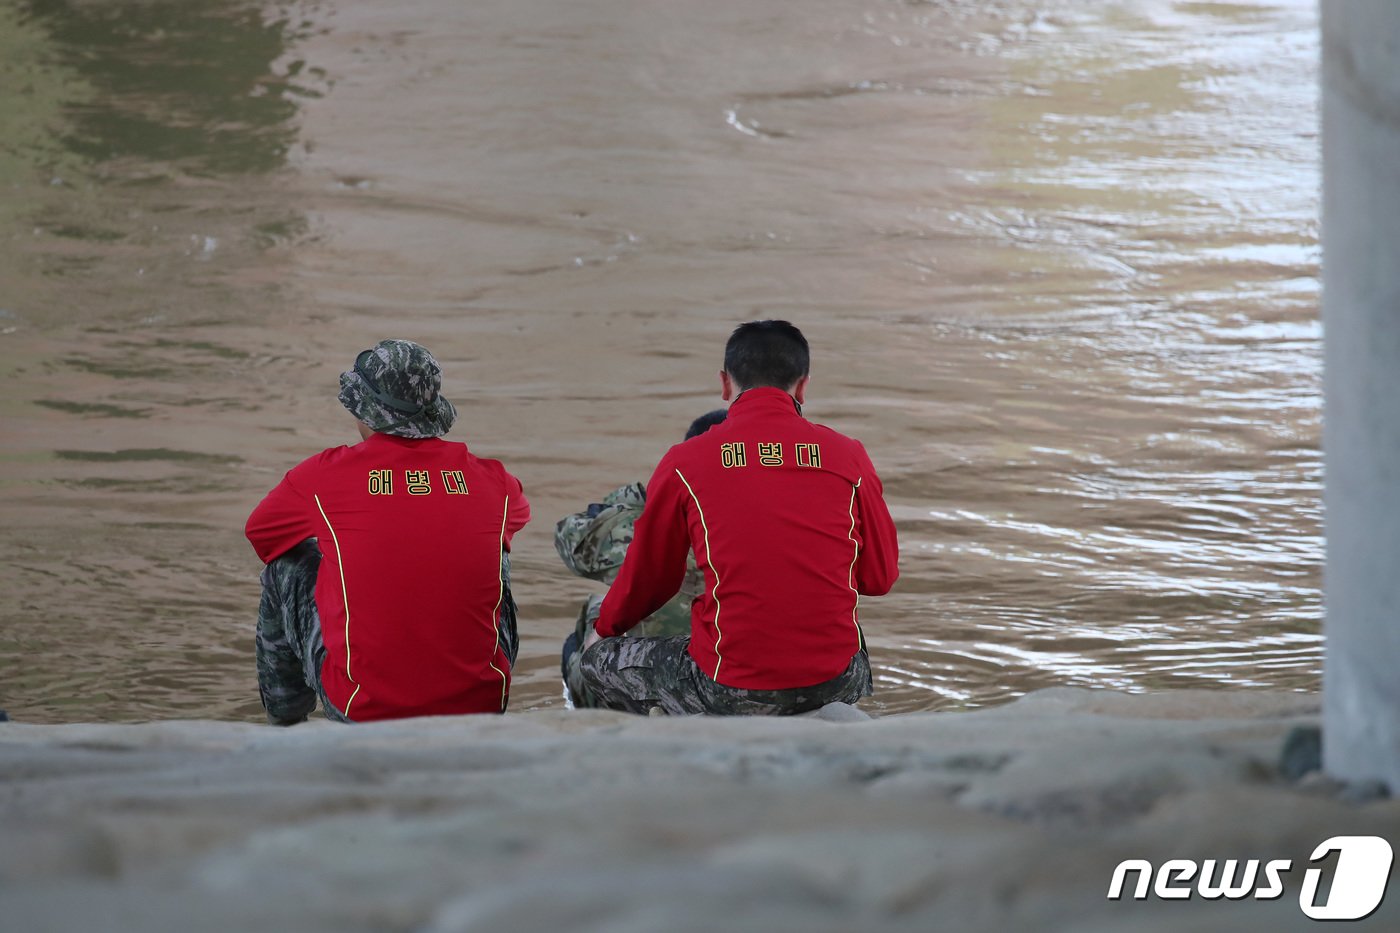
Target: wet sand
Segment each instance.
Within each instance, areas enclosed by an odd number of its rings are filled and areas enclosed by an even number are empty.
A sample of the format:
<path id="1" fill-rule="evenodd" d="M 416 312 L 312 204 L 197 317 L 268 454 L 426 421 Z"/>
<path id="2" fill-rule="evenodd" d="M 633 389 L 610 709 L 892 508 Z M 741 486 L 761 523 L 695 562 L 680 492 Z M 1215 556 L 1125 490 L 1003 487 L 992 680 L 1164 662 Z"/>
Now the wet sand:
<path id="1" fill-rule="evenodd" d="M 883 712 L 996 704 L 1045 685 L 1316 689 L 1321 655 L 1315 192 L 1312 7 L 1147 3 L 1128 11 L 1087 5 L 863 2 L 654 4 L 607 0 L 546 4 L 407 2 L 290 6 L 290 17 L 217 1 L 175 6 L 116 4 L 68 38 L 56 19 L 18 19 L 61 53 L 132 24 L 136 53 L 96 75 L 79 57 L 37 56 L 32 78 L 57 102 L 34 126 L 70 120 L 89 145 L 0 170 L 11 189 L 0 311 L 5 518 L 0 537 L 0 705 L 27 722 L 188 717 L 258 720 L 250 652 L 257 564 L 238 531 L 255 502 L 296 460 L 355 435 L 333 392 L 354 352 L 388 334 L 421 340 L 439 354 L 462 419 L 453 434 L 524 478 L 537 519 L 518 539 L 515 571 L 524 632 L 513 709 L 558 705 L 557 648 L 590 584 L 568 576 L 552 553 L 552 522 L 620 483 L 643 478 L 693 416 L 716 405 L 720 345 L 738 320 L 785 316 L 802 325 L 816 349 L 809 416 L 862 438 L 882 473 L 905 549 L 897 591 L 862 607 Z M 173 112 L 167 136 L 123 128 L 154 112 Z M 238 43 L 222 58 L 203 30 Z M 180 124 L 207 128 L 180 150 Z M 268 97 L 296 106 L 247 111 Z"/>

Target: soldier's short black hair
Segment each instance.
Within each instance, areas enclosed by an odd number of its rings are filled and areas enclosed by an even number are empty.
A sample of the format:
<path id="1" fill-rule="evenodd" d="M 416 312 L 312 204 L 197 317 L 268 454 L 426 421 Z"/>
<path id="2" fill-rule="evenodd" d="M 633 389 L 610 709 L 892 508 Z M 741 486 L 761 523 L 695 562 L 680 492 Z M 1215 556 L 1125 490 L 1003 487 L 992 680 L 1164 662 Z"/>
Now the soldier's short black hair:
<path id="1" fill-rule="evenodd" d="M 685 435 L 685 441 L 703 434 L 711 428 L 725 421 L 727 414 L 727 409 L 715 409 L 695 419 L 689 427 Z"/>
<path id="2" fill-rule="evenodd" d="M 809 373 L 810 357 L 808 343 L 798 328 L 785 320 L 762 320 L 741 324 L 732 333 L 726 345 L 723 367 L 740 390 L 764 386 L 789 389 Z"/>

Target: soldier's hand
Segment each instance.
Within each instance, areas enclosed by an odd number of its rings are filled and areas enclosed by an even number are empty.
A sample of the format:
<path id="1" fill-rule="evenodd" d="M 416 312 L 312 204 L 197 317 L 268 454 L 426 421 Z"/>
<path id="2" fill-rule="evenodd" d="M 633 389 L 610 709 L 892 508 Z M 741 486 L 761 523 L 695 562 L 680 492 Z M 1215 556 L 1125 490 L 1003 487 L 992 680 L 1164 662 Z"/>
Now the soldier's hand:
<path id="1" fill-rule="evenodd" d="M 595 644 L 602 640 L 602 636 L 594 628 L 590 626 L 582 644 L 581 652 L 585 652 Z"/>

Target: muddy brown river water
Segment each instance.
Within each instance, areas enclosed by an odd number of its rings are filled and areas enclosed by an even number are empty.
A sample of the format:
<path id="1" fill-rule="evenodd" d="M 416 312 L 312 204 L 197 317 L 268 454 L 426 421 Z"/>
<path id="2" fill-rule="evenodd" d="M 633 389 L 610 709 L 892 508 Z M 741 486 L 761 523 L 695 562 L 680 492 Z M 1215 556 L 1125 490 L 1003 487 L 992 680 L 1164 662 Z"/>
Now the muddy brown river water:
<path id="1" fill-rule="evenodd" d="M 0 706 L 24 721 L 259 718 L 250 639 L 259 565 L 240 533 L 247 512 L 293 462 L 356 435 L 335 397 L 337 373 L 380 336 L 416 338 L 436 351 L 461 417 L 451 436 L 503 461 L 526 482 L 536 519 L 517 539 L 514 577 L 524 625 L 512 709 L 558 705 L 557 648 L 590 584 L 568 575 L 552 550 L 553 521 L 620 483 L 644 478 L 692 417 L 717 405 L 721 343 L 738 320 L 784 316 L 803 326 L 815 350 L 808 416 L 862 438 L 882 474 L 903 543 L 902 580 L 890 596 L 862 604 L 882 711 L 985 706 L 1049 685 L 1317 689 L 1321 665 L 1320 367 L 1316 12 L 1312 0 L 1234 2 L 962 0 L 417 0 L 258 4 L 229 0 L 0 0 L 0 592 Z"/>

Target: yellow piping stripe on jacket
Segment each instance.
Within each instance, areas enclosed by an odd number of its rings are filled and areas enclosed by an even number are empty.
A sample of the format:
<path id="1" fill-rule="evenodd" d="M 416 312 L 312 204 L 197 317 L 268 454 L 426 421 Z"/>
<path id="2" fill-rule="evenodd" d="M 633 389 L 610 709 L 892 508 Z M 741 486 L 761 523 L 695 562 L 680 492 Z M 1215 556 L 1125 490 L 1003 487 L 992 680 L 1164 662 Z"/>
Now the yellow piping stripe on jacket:
<path id="1" fill-rule="evenodd" d="M 852 618 L 858 637 L 857 652 L 863 642 L 863 637 L 858 620 L 857 612 L 859 601 L 859 592 L 854 583 L 854 569 L 858 559 L 860 548 L 854 536 L 854 530 L 856 521 L 854 512 L 857 490 L 862 479 L 858 478 L 852 489 L 850 504 L 850 528 L 847 534 L 855 549 L 848 573 L 848 585 L 854 596 Z"/>
<path id="2" fill-rule="evenodd" d="M 717 592 L 720 581 L 720 577 L 711 552 L 708 536 L 708 529 L 703 510 L 692 487 L 680 471 L 676 469 L 676 473 L 686 487 L 697 508 L 701 520 L 706 552 L 706 559 L 714 573 L 715 581 L 711 594 L 715 604 L 715 615 L 714 622 L 716 630 L 716 640 L 714 645 L 717 661 L 715 669 L 711 678 L 717 681 L 722 659 L 719 648 L 722 637 L 722 632 L 719 625 L 720 611 L 720 603 Z"/>
<path id="3" fill-rule="evenodd" d="M 346 718 L 350 719 L 350 709 L 360 689 L 360 685 L 352 678 L 350 664 L 350 610 L 344 572 L 343 558 L 335 531 L 317 495 L 313 495 L 319 511 L 329 530 L 336 550 L 337 564 L 340 576 L 345 615 L 346 675 L 355 688 L 343 712 Z"/>
<path id="4" fill-rule="evenodd" d="M 492 613 L 493 627 L 495 634 L 495 642 L 492 649 L 492 659 L 487 663 L 502 679 L 501 710 L 505 712 L 508 696 L 507 692 L 509 680 L 506 674 L 494 665 L 494 654 L 496 646 L 500 646 L 499 611 L 503 601 L 504 591 L 504 579 L 503 575 L 499 578 L 498 598 Z M 509 496 L 506 495 L 499 540 L 498 554 L 504 554 L 504 539 L 509 509 Z"/>

